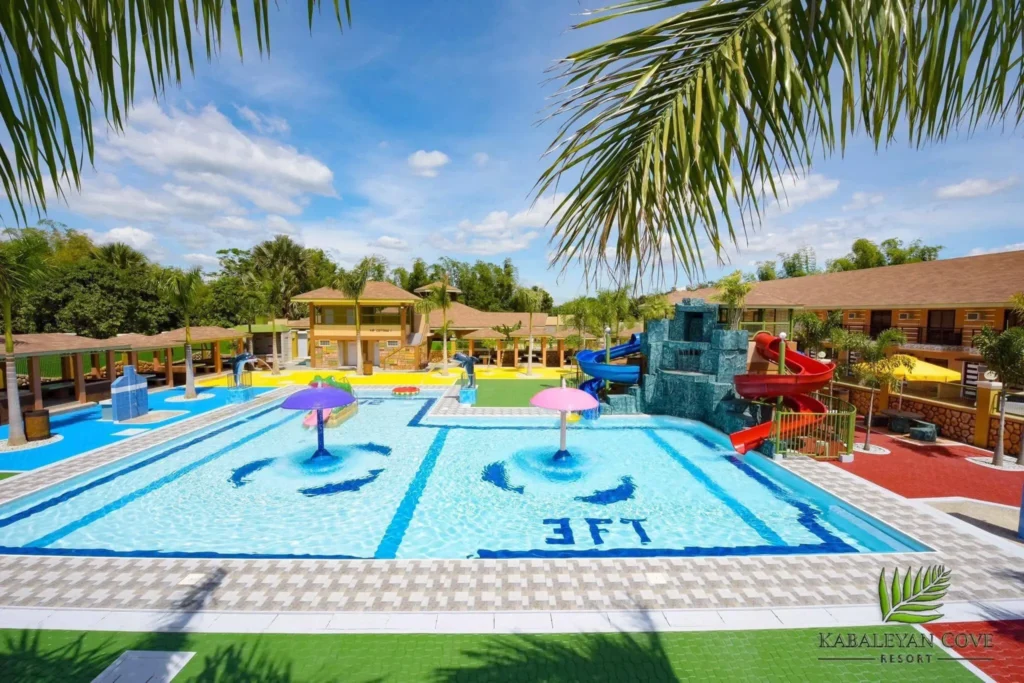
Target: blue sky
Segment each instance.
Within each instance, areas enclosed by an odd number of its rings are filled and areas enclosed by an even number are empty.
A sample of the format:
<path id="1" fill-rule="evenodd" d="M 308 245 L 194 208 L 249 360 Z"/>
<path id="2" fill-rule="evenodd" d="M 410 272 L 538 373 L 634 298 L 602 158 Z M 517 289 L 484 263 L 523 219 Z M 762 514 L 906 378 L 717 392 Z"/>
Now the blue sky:
<path id="1" fill-rule="evenodd" d="M 87 171 L 82 192 L 51 208 L 50 217 L 91 232 L 98 241 L 125 240 L 165 263 L 216 267 L 215 250 L 230 246 L 245 247 L 281 231 L 308 245 L 325 247 L 345 266 L 372 252 L 397 265 L 446 255 L 465 260 L 513 258 L 525 283 L 543 285 L 561 301 L 586 290 L 579 268 L 572 264 L 564 274 L 548 267 L 551 196 L 532 204 L 531 190 L 544 165 L 541 156 L 556 132 L 555 124 L 536 125 L 555 88 L 545 82 L 547 68 L 573 50 L 629 28 L 622 23 L 568 32 L 583 7 L 577 0 L 401 1 L 382 3 L 353 0 L 353 26 L 340 34 L 329 12 L 320 17 L 309 35 L 304 3 L 292 1 L 273 9 L 271 58 L 260 60 L 252 42 L 241 64 L 229 36 L 224 52 L 213 64 L 199 62 L 196 75 L 158 101 L 143 87 L 124 135 L 99 131 L 96 169 Z M 1019 132 L 988 131 L 921 150 L 910 149 L 903 140 L 877 154 L 866 139 L 853 139 L 845 156 L 818 163 L 806 177 L 787 179 L 788 201 L 768 211 L 766 223 L 729 251 L 729 264 L 720 267 L 708 253 L 708 277 L 808 245 L 816 249 L 820 263 L 844 253 L 856 237 L 918 239 L 944 245 L 943 257 L 1024 246 L 1024 142 Z"/>

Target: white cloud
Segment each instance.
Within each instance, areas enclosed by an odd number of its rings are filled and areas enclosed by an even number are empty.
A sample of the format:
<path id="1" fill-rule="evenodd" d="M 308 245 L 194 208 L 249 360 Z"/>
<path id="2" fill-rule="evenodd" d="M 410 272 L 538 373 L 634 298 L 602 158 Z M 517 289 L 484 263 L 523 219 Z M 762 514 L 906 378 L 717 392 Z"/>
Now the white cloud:
<path id="1" fill-rule="evenodd" d="M 838 189 L 840 181 L 818 174 L 797 174 L 785 172 L 776 184 L 778 199 L 771 206 L 779 208 L 782 213 L 787 213 L 801 206 L 830 196 Z M 770 185 L 765 185 L 764 189 L 769 195 L 771 191 Z"/>
<path id="2" fill-rule="evenodd" d="M 332 171 L 320 161 L 290 146 L 264 138 L 253 138 L 237 129 L 231 121 L 213 106 L 207 106 L 193 113 L 171 108 L 166 112 L 154 104 L 144 104 L 135 109 L 122 135 L 112 133 L 98 146 L 97 155 L 105 161 L 130 162 L 157 175 L 172 174 L 183 180 L 202 178 L 224 191 L 237 193 L 256 204 L 260 192 L 292 199 L 305 194 L 335 196 Z"/>
<path id="3" fill-rule="evenodd" d="M 208 172 L 175 171 L 174 176 L 182 181 L 235 195 L 245 199 L 261 210 L 278 214 L 297 215 L 301 213 L 303 208 L 293 198 L 296 193 L 250 184 L 243 181 Z"/>
<path id="4" fill-rule="evenodd" d="M 290 127 L 286 120 L 280 117 L 264 115 L 256 112 L 246 106 L 240 107 L 236 106 L 239 115 L 246 119 L 255 130 L 262 134 L 286 134 L 290 132 Z"/>
<path id="5" fill-rule="evenodd" d="M 973 198 L 991 195 L 1007 189 L 1015 185 L 1017 181 L 1016 177 L 1010 177 L 1000 180 L 993 180 L 977 178 L 967 179 L 959 183 L 941 187 L 937 189 L 935 195 L 941 199 L 962 199 Z"/>
<path id="6" fill-rule="evenodd" d="M 139 221 L 162 221 L 174 216 L 176 212 L 169 200 L 131 186 L 122 186 L 114 175 L 104 174 L 96 177 L 83 179 L 81 192 L 68 192 L 65 196 L 68 209 L 90 216 Z"/>
<path id="7" fill-rule="evenodd" d="M 231 232 L 241 231 L 248 232 L 260 230 L 260 224 L 256 221 L 248 218 L 237 216 L 220 216 L 208 222 L 209 227 L 219 230 Z"/>
<path id="8" fill-rule="evenodd" d="M 523 250 L 529 247 L 533 240 L 540 235 L 540 229 L 547 225 L 548 221 L 555 217 L 557 208 L 566 195 L 563 194 L 543 196 L 527 209 L 510 215 L 507 211 L 493 211 L 487 214 L 482 221 L 475 223 L 468 220 L 461 221 L 455 230 L 433 235 L 432 240 L 435 247 L 448 251 L 488 256 Z"/>
<path id="9" fill-rule="evenodd" d="M 176 206 L 190 209 L 200 213 L 218 212 L 235 213 L 244 213 L 244 209 L 240 207 L 228 196 L 194 188 L 190 186 L 167 183 L 162 186 L 163 190 L 173 197 Z"/>
<path id="10" fill-rule="evenodd" d="M 852 211 L 861 210 L 881 204 L 884 200 L 884 195 L 879 193 L 854 192 L 849 203 L 842 206 L 842 211 Z"/>
<path id="11" fill-rule="evenodd" d="M 183 258 L 186 262 L 191 264 L 209 268 L 215 267 L 219 267 L 220 263 L 219 259 L 216 257 L 200 253 L 186 253 Z"/>
<path id="12" fill-rule="evenodd" d="M 104 233 L 91 233 L 95 242 L 102 244 L 106 244 L 120 242 L 139 250 L 146 250 L 156 244 L 156 237 L 154 234 L 142 229 L 130 226 L 124 226 L 111 229 Z"/>
<path id="13" fill-rule="evenodd" d="M 1024 250 L 1024 242 L 1020 242 L 1011 244 L 988 248 L 974 248 L 969 253 L 971 256 L 987 254 L 1008 252 Z"/>
<path id="14" fill-rule="evenodd" d="M 489 155 L 483 152 L 479 152 L 474 154 L 472 158 L 475 165 L 479 167 L 484 167 L 489 163 L 490 159 Z"/>
<path id="15" fill-rule="evenodd" d="M 423 177 L 432 178 L 437 177 L 441 168 L 450 162 L 450 158 L 442 152 L 436 150 L 428 152 L 424 150 L 418 150 L 409 156 L 407 161 L 414 174 Z"/>
<path id="16" fill-rule="evenodd" d="M 382 235 L 375 240 L 370 242 L 368 246 L 391 250 L 406 250 L 408 247 L 408 243 L 403 239 L 386 235 Z"/>

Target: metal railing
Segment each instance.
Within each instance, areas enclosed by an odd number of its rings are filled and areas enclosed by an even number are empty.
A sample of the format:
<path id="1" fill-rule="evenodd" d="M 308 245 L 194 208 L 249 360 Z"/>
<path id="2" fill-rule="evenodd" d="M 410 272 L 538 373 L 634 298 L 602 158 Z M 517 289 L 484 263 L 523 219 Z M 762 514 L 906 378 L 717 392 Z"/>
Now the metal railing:
<path id="1" fill-rule="evenodd" d="M 771 439 L 776 453 L 798 453 L 822 460 L 838 459 L 842 454 L 850 454 L 853 449 L 856 414 L 856 409 L 852 404 L 827 394 L 811 394 L 826 406 L 826 413 L 795 412 L 783 407 L 777 409 L 773 412 Z"/>

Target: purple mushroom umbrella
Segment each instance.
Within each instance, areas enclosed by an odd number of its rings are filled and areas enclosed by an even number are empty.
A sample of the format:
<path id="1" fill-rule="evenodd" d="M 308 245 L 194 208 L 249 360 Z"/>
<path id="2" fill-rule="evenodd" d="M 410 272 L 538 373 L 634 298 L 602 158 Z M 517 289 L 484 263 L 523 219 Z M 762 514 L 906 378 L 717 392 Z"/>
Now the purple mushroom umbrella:
<path id="1" fill-rule="evenodd" d="M 311 387 L 295 393 L 286 398 L 281 407 L 285 409 L 300 410 L 316 410 L 317 420 L 318 447 L 311 460 L 333 457 L 324 447 L 324 430 L 323 411 L 346 406 L 356 402 L 355 396 L 343 390 L 328 386 Z"/>
<path id="2" fill-rule="evenodd" d="M 545 409 L 556 410 L 560 412 L 560 448 L 555 454 L 555 459 L 559 459 L 569 456 L 566 446 L 567 415 L 568 411 L 579 411 L 592 409 L 598 407 L 598 401 L 592 396 L 584 391 L 565 387 L 563 379 L 563 386 L 559 388 L 551 388 L 543 390 L 531 398 L 530 402 L 533 406 Z"/>

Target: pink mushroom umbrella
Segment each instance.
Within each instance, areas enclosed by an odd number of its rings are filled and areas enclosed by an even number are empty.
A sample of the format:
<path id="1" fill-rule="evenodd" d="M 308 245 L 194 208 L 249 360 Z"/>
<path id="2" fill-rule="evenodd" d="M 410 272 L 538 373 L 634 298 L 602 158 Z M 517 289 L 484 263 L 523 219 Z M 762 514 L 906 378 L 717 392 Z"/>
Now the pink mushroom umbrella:
<path id="1" fill-rule="evenodd" d="M 530 403 L 535 407 L 559 411 L 561 416 L 560 427 L 560 449 L 555 455 L 556 460 L 570 455 L 566 448 L 567 416 L 568 411 L 580 411 L 593 409 L 598 407 L 598 401 L 592 396 L 584 391 L 565 387 L 563 379 L 563 387 L 545 389 L 532 397 Z"/>

